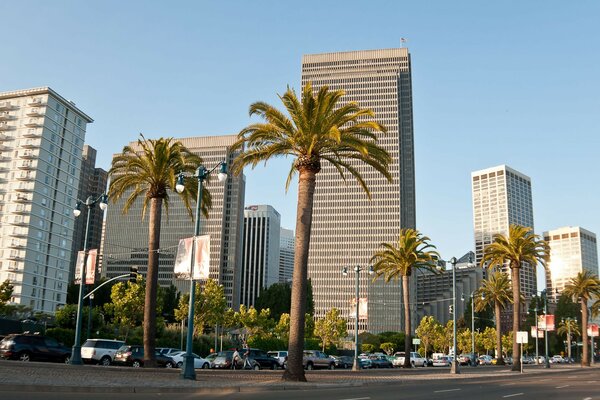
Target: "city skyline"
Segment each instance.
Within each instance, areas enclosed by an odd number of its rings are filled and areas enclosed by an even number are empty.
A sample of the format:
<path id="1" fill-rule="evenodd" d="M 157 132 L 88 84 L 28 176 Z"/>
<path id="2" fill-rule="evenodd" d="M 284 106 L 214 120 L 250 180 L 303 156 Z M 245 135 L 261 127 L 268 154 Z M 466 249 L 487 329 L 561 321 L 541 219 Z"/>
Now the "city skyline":
<path id="1" fill-rule="evenodd" d="M 593 155 L 598 143 L 596 115 L 600 85 L 592 67 L 598 63 L 600 29 L 592 16 L 599 14 L 600 5 L 588 2 L 567 5 L 557 2 L 506 5 L 471 2 L 421 4 L 374 2 L 372 7 L 360 10 L 363 16 L 381 21 L 368 32 L 356 32 L 346 21 L 357 17 L 356 2 L 346 2 L 344 7 L 313 2 L 302 5 L 272 4 L 268 7 L 252 7 L 240 1 L 233 9 L 217 4 L 182 3 L 183 7 L 139 6 L 139 2 L 90 5 L 61 2 L 50 4 L 36 2 L 3 4 L 4 30 L 21 33 L 18 40 L 8 42 L 3 55 L 12 62 L 0 65 L 4 91 L 47 85 L 76 102 L 94 118 L 85 142 L 98 150 L 98 166 L 107 169 L 112 155 L 141 131 L 148 137 L 235 134 L 248 123 L 247 105 L 260 99 L 277 105 L 276 93 L 282 93 L 287 85 L 300 89 L 299 63 L 303 54 L 398 47 L 403 36 L 412 54 L 414 99 L 417 227 L 431 238 L 445 258 L 457 256 L 474 247 L 473 239 L 469 173 L 492 165 L 507 164 L 531 177 L 534 184 L 536 234 L 562 226 L 584 226 L 592 232 L 600 231 L 600 214 L 592 212 L 600 197 L 598 189 L 586 183 L 598 181 L 600 172 Z M 286 196 L 283 185 L 289 160 L 283 160 L 247 172 L 247 204 L 271 204 L 282 214 L 282 226 L 295 229 L 295 184 Z M 53 35 L 43 35 L 47 20 L 53 20 Z M 83 57 L 72 57 L 73 48 L 86 48 Z M 284 22 L 272 17 L 279 13 L 295 16 Z M 26 17 L 31 23 L 27 30 L 20 29 L 18 23 Z M 332 29 L 325 24 L 334 13 L 339 16 Z M 164 21 L 164 30 L 156 31 L 154 21 Z M 210 16 L 197 25 L 198 14 Z M 578 207 L 566 207 L 577 197 Z M 55 46 L 58 41 L 70 46 Z M 46 68 L 38 68 L 42 59 Z"/>

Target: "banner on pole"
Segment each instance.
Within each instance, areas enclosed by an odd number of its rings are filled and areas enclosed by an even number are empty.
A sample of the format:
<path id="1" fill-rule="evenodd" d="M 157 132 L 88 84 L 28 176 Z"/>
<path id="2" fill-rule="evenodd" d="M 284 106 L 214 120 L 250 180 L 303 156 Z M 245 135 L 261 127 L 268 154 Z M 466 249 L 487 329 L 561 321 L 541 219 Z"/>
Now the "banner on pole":
<path id="1" fill-rule="evenodd" d="M 590 324 L 587 329 L 588 335 L 588 336 L 593 337 L 598 337 L 600 332 L 599 331 L 599 326 L 596 324 Z"/>
<path id="2" fill-rule="evenodd" d="M 85 284 L 94 284 L 95 280 L 95 272 L 97 257 L 98 249 L 89 249 L 88 252 L 88 256 L 86 262 L 86 279 Z M 76 263 L 75 274 L 75 284 L 80 284 L 81 280 L 82 269 L 85 257 L 85 251 L 79 251 Z"/>
<path id="3" fill-rule="evenodd" d="M 531 329 L 531 337 L 534 338 L 543 338 L 544 336 L 543 331 L 539 330 L 534 326 L 532 326 Z"/>
<path id="4" fill-rule="evenodd" d="M 368 303 L 367 298 L 360 298 L 359 301 L 359 306 L 358 310 L 359 314 L 359 319 L 367 319 L 368 315 Z M 350 313 L 349 318 L 351 319 L 355 319 L 356 317 L 356 298 L 352 298 L 350 301 Z"/>
<path id="5" fill-rule="evenodd" d="M 210 235 L 202 235 L 196 237 L 184 238 L 179 241 L 178 249 L 174 267 L 174 277 L 180 279 L 190 279 L 191 275 L 190 270 L 192 266 L 192 252 L 194 253 L 193 280 L 203 280 L 208 279 L 209 275 L 210 257 Z"/>
<path id="6" fill-rule="evenodd" d="M 539 315 L 538 318 L 538 329 L 544 331 L 554 331 L 555 329 L 554 315 L 550 314 L 546 315 Z"/>

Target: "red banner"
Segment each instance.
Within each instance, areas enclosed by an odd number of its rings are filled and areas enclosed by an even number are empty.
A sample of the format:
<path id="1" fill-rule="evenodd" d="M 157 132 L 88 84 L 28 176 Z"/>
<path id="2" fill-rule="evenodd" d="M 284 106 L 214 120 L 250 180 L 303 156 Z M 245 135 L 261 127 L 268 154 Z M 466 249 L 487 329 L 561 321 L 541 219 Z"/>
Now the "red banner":
<path id="1" fill-rule="evenodd" d="M 555 329 L 555 316 L 551 314 L 547 314 L 549 315 L 539 315 L 538 318 L 538 329 L 544 331 L 554 331 Z"/>
<path id="2" fill-rule="evenodd" d="M 598 337 L 599 335 L 599 326 L 596 324 L 592 324 L 587 327 L 588 336 L 593 337 Z"/>

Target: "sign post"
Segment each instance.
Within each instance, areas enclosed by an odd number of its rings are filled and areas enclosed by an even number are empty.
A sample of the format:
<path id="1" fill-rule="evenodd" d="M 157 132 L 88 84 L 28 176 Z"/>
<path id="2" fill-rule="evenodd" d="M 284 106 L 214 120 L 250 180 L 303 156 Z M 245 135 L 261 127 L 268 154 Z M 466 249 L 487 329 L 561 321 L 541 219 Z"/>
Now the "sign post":
<path id="1" fill-rule="evenodd" d="M 412 341 L 412 343 L 415 347 L 415 352 L 417 352 L 417 346 L 421 344 L 421 342 L 419 338 L 413 338 Z"/>
<path id="2" fill-rule="evenodd" d="M 517 342 L 521 345 L 520 354 L 522 359 L 523 350 L 523 345 L 524 343 L 528 343 L 528 332 L 526 331 L 518 331 L 517 334 L 517 338 L 516 336 Z M 523 373 L 523 363 L 521 358 L 520 367 L 521 365 L 521 373 Z"/>

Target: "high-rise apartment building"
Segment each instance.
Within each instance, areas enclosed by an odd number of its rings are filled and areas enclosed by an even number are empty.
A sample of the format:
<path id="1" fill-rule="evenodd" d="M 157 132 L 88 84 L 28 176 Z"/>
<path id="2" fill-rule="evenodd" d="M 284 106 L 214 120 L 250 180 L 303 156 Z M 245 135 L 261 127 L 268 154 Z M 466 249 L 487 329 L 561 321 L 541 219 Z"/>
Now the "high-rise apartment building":
<path id="1" fill-rule="evenodd" d="M 279 268 L 279 283 L 292 282 L 295 256 L 295 238 L 294 231 L 286 228 L 280 228 L 280 245 Z"/>
<path id="2" fill-rule="evenodd" d="M 108 172 L 101 168 L 96 168 L 96 157 L 97 151 L 89 145 L 84 145 L 83 149 L 81 169 L 79 181 L 78 196 L 79 200 L 84 202 L 90 196 L 96 198 L 106 191 Z M 78 251 L 84 250 L 87 215 L 88 207 L 83 207 L 81 216 L 75 219 L 75 230 L 71 255 L 69 278 L 70 281 L 74 280 L 74 274 Z M 92 213 L 90 219 L 88 237 L 88 249 L 100 249 L 102 231 L 103 213 L 99 207 L 93 207 L 88 210 Z"/>
<path id="3" fill-rule="evenodd" d="M 387 133 L 378 135 L 379 144 L 389 152 L 392 158 L 389 169 L 394 182 L 388 182 L 386 178 L 367 165 L 353 161 L 348 161 L 363 175 L 372 195 L 371 202 L 358 183 L 350 175 L 345 182 L 334 167 L 324 162 L 316 181 L 308 272 L 312 281 L 316 317 L 324 317 L 326 312 L 333 307 L 338 308 L 344 317 L 351 317 L 351 302 L 355 295 L 355 276 L 342 277 L 342 267 L 366 266 L 381 242 L 396 242 L 401 228 L 415 228 L 415 187 L 412 100 L 410 55 L 407 48 L 387 49 L 304 55 L 302 61 L 302 86 L 310 82 L 316 90 L 326 85 L 332 90 L 342 89 L 346 92 L 340 103 L 355 101 L 362 107 L 373 109 L 377 120 L 387 128 Z M 403 321 L 401 302 L 401 284 L 397 282 L 384 283 L 383 278 L 374 282 L 365 270 L 360 276 L 360 298 L 367 298 L 367 317 L 359 320 L 359 331 L 381 332 L 402 330 Z M 349 333 L 354 332 L 354 322 L 349 322 Z"/>
<path id="4" fill-rule="evenodd" d="M 241 284 L 241 298 L 240 303 L 249 307 L 254 305 L 256 299 L 262 291 L 279 280 L 279 254 L 280 232 L 280 214 L 270 205 L 251 205 L 244 208 L 244 221 Z"/>
<path id="5" fill-rule="evenodd" d="M 548 231 L 543 234 L 545 240 L 549 243 L 550 249 L 550 261 L 548 264 L 548 273 L 546 275 L 546 284 L 548 293 L 558 298 L 563 291 L 566 284 L 580 272 L 586 270 L 596 275 L 599 275 L 598 253 L 596 235 L 589 231 L 580 227 L 569 227 L 571 226 Z"/>
<path id="6" fill-rule="evenodd" d="M 74 228 L 73 210 L 76 202 L 81 166 L 82 152 L 87 124 L 93 122 L 89 116 L 49 87 L 31 89 L 0 93 L 0 281 L 10 280 L 14 287 L 12 302 L 30 307 L 35 311 L 52 313 L 66 301 Z"/>
<path id="7" fill-rule="evenodd" d="M 207 219 L 201 216 L 200 235 L 210 234 L 210 269 L 209 276 L 224 286 L 226 298 L 229 306 L 235 308 L 239 307 L 240 291 L 240 278 L 242 249 L 241 242 L 242 238 L 245 179 L 243 174 L 236 176 L 230 174 L 224 183 L 219 183 L 215 176 L 204 183 L 212 195 L 212 208 Z M 141 220 L 142 199 L 138 199 L 126 215 L 121 212 L 127 195 L 117 203 L 108 205 L 106 218 L 103 245 L 102 276 L 112 277 L 129 272 L 130 266 L 138 266 L 140 272 L 145 275 L 147 267 L 148 231 L 148 219 Z M 194 236 L 194 222 L 174 189 L 169 195 L 169 210 L 163 209 L 160 245 L 159 270 L 159 285 L 167 286 L 173 283 L 182 292 L 189 292 L 189 281 L 174 279 L 173 270 L 179 239 Z M 230 166 L 237 153 L 231 151 L 231 146 L 237 139 L 236 135 L 220 136 L 194 137 L 177 139 L 193 153 L 202 157 L 203 164 L 208 170 L 224 159 Z M 137 142 L 133 142 L 128 145 L 137 148 Z"/>
<path id="8" fill-rule="evenodd" d="M 495 167 L 477 171 L 471 173 L 472 186 L 475 247 L 476 262 L 478 266 L 482 258 L 485 246 L 491 243 L 495 234 L 508 235 L 510 225 L 520 225 L 525 227 L 534 228 L 531 178 L 505 165 Z M 535 294 L 537 290 L 537 282 L 536 273 L 532 266 L 525 265 L 521 268 L 520 277 L 521 293 L 527 298 Z M 510 270 L 506 266 L 503 270 L 510 276 Z"/>

